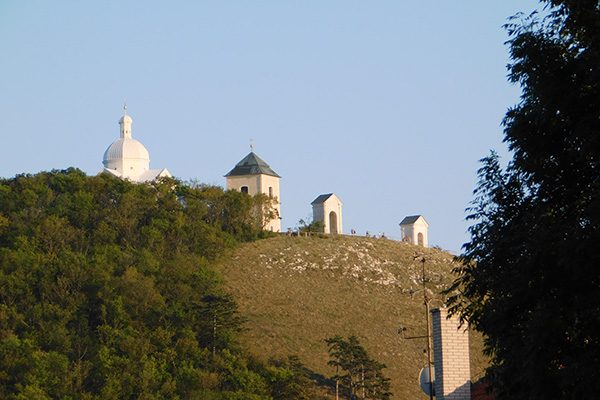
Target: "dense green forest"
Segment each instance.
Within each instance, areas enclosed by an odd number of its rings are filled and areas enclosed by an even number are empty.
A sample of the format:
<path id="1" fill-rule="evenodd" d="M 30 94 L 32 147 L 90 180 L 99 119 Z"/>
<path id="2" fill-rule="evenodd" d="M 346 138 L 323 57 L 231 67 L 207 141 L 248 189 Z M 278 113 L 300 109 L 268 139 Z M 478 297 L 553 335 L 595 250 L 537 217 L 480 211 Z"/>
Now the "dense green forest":
<path id="1" fill-rule="evenodd" d="M 150 184 L 134 184 L 105 175 L 90 177 L 75 168 L 14 177 L 0 180 L 0 399 L 305 399 L 310 384 L 297 358 L 270 363 L 259 361 L 237 345 L 236 338 L 244 323 L 231 296 L 224 291 L 220 276 L 214 268 L 237 244 L 269 235 L 261 229 L 269 216 L 269 199 L 264 196 L 252 197 L 236 191 L 225 192 L 219 187 L 182 184 L 172 179 Z"/>

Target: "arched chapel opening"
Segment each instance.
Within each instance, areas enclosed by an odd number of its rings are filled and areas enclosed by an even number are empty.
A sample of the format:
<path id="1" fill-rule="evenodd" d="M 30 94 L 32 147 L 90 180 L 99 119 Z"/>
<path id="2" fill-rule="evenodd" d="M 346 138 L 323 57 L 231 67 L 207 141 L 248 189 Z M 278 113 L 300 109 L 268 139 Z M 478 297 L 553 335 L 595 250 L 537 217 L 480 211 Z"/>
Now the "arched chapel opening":
<path id="1" fill-rule="evenodd" d="M 339 233 L 338 232 L 337 226 L 338 228 L 337 219 L 337 215 L 333 210 L 329 215 L 329 221 L 330 233 L 335 234 Z"/>

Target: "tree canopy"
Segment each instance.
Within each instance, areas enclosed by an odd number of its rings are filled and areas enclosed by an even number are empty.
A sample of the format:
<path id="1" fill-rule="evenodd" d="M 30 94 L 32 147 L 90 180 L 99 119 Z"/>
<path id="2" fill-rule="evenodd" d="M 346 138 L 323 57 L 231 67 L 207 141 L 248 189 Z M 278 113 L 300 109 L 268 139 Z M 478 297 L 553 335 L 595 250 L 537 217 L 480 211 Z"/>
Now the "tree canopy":
<path id="1" fill-rule="evenodd" d="M 172 179 L 150 184 L 134 184 L 105 175 L 89 177 L 75 168 L 0 179 L 0 399 L 279 399 L 282 392 L 289 399 L 305 398 L 298 382 L 304 382 L 297 361 L 275 365 L 264 365 L 251 358 L 237 345 L 236 338 L 243 321 L 231 296 L 224 292 L 220 276 L 213 267 L 236 243 L 267 235 L 262 229 L 267 199 L 211 186 L 183 185 Z"/>
<path id="2" fill-rule="evenodd" d="M 486 348 L 493 360 L 487 376 L 500 399 L 568 399 L 595 398 L 600 388 L 600 237 L 600 11 L 598 1 L 582 0 L 544 1 L 546 7 L 542 13 L 514 16 L 507 25 L 510 49 L 509 80 L 522 86 L 520 103 L 508 110 L 503 123 L 505 140 L 514 157 L 503 170 L 495 153 L 484 159 L 469 216 L 471 240 L 464 245 L 459 276 L 453 287 L 459 294 L 451 298 L 452 308 L 486 336 Z"/>

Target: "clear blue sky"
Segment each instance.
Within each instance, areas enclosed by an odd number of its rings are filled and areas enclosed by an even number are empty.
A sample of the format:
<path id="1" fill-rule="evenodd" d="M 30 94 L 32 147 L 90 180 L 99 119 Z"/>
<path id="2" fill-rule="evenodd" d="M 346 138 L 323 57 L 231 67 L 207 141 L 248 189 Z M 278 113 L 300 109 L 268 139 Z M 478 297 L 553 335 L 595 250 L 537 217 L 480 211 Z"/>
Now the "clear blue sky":
<path id="1" fill-rule="evenodd" d="M 124 98 L 133 121 L 132 133 L 150 152 L 152 168 L 168 168 L 175 177 L 225 186 L 224 175 L 249 152 L 250 139 L 254 139 L 256 153 L 281 175 L 282 228 L 295 227 L 299 219 L 311 215 L 311 203 L 319 194 L 334 192 L 344 202 L 343 215 L 344 231 L 381 232 L 400 238 L 399 222 L 407 215 L 422 214 L 429 223 L 429 243 L 457 253 L 468 238 L 464 211 L 473 197 L 479 160 L 493 148 L 506 156 L 500 123 L 507 108 L 517 103 L 520 90 L 506 82 L 507 36 L 502 27 L 508 17 L 519 11 L 528 13 L 541 5 L 531 0 L 451 1 L 171 1 L 39 1 L 1 0 L 0 5 L 0 131 L 4 144 L 0 148 L 0 177 L 76 166 L 92 176 L 101 170 L 103 152 L 118 136 Z"/>

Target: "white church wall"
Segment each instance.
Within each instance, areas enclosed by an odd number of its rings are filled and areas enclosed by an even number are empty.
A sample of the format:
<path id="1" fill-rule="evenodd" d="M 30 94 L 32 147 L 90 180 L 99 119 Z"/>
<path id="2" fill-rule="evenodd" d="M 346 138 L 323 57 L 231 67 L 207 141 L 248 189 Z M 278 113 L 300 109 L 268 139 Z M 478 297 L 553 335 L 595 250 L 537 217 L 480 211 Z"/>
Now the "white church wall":
<path id="1" fill-rule="evenodd" d="M 238 176 L 228 176 L 226 182 L 227 190 L 236 190 L 241 191 L 244 186 L 248 188 L 248 193 L 252 196 L 260 192 L 261 183 L 260 182 L 260 175 L 240 175 Z"/>
<path id="2" fill-rule="evenodd" d="M 264 175 L 260 175 L 260 189 L 259 187 L 260 192 L 275 198 L 279 199 L 279 178 L 272 176 L 262 174 Z M 269 190 L 271 187 L 272 191 Z"/>
<path id="3" fill-rule="evenodd" d="M 129 179 L 135 180 L 139 177 L 146 171 L 149 169 L 149 163 L 144 160 L 131 159 L 127 159 L 122 161 L 122 174 L 126 177 L 131 178 Z"/>
<path id="4" fill-rule="evenodd" d="M 324 233 L 329 233 L 329 231 L 328 227 L 325 223 L 324 217 L 325 213 L 324 208 L 324 204 L 322 203 L 316 203 L 318 204 L 313 204 L 313 220 L 314 222 L 319 221 L 323 221 L 324 227 Z"/>
<path id="5" fill-rule="evenodd" d="M 402 240 L 408 242 L 412 244 L 413 242 L 413 226 L 411 225 L 401 225 L 401 230 Z"/>
<path id="6" fill-rule="evenodd" d="M 276 199 L 275 208 L 279 217 L 275 219 L 270 221 L 266 229 L 275 232 L 281 232 L 281 215 L 280 208 L 279 177 L 275 177 L 270 175 L 266 175 L 262 174 L 264 175 L 260 175 L 260 189 L 261 193 L 263 193 Z"/>

